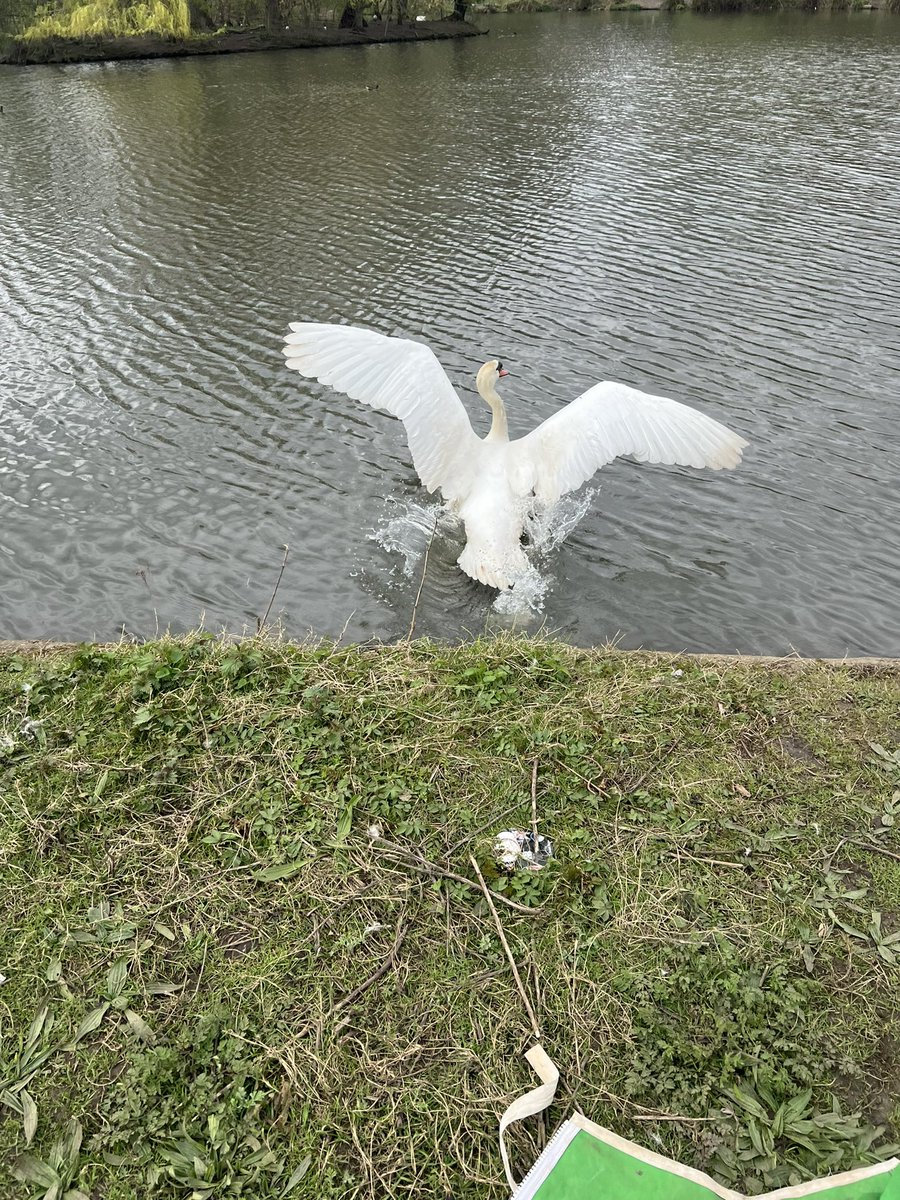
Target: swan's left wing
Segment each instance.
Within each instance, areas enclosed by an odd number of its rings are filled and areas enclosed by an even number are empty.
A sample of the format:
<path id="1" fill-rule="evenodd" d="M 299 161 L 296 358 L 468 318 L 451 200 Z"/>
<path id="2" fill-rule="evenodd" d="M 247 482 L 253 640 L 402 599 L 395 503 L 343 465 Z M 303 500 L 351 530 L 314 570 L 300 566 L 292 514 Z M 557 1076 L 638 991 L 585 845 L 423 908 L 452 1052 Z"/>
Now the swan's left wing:
<path id="1" fill-rule="evenodd" d="M 474 459 L 481 444 L 473 430 L 465 409 L 436 355 L 426 345 L 351 326 L 293 322 L 283 348 L 287 366 L 357 400 L 403 420 L 416 472 L 429 492 L 440 488 L 447 501 L 456 499 L 470 487 Z"/>
<path id="2" fill-rule="evenodd" d="M 519 486 L 527 484 L 540 500 L 551 503 L 585 483 L 598 469 L 620 455 L 630 455 L 642 462 L 682 465 L 716 470 L 738 466 L 747 441 L 704 413 L 673 400 L 651 395 L 615 382 L 603 382 L 596 385 L 511 445 Z"/>

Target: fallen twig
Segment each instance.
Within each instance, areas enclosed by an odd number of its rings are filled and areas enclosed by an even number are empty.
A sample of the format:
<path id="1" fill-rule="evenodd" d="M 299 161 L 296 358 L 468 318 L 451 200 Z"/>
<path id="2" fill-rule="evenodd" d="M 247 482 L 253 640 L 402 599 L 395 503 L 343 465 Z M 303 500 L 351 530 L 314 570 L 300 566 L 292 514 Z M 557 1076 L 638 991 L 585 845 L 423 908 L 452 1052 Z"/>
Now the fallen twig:
<path id="1" fill-rule="evenodd" d="M 534 758 L 532 768 L 531 792 L 532 831 L 533 833 L 533 853 L 536 858 L 538 852 L 538 838 L 536 797 L 537 785 L 538 759 Z"/>
<path id="2" fill-rule="evenodd" d="M 664 750 L 644 773 L 635 781 L 631 783 L 625 788 L 621 789 L 623 795 L 629 795 L 639 790 L 647 780 L 679 747 L 679 743 L 676 742 L 671 744 Z"/>
<path id="3" fill-rule="evenodd" d="M 491 820 L 480 826 L 445 850 L 448 857 L 465 844 L 489 829 L 495 828 L 497 824 L 519 808 L 519 802 L 514 805 L 508 806 L 493 816 Z"/>
<path id="4" fill-rule="evenodd" d="M 366 979 L 344 997 L 336 1002 L 332 1007 L 322 1018 L 323 1023 L 340 1009 L 352 1003 L 379 980 L 390 968 L 394 964 L 397 953 L 409 929 L 409 922 L 399 922 L 394 942 L 388 954 L 379 967 Z"/>
<path id="5" fill-rule="evenodd" d="M 466 877 L 442 867 L 405 848 L 379 837 L 373 839 L 388 848 L 388 853 L 383 856 L 399 865 L 404 865 L 421 873 L 447 878 L 479 891 L 479 885 Z M 511 908 L 532 915 L 541 910 L 539 906 L 527 907 L 496 892 L 496 899 Z"/>
<path id="6" fill-rule="evenodd" d="M 340 1011 L 353 1003 L 387 973 L 395 962 L 397 953 L 408 931 L 410 922 L 398 922 L 397 932 L 392 946 L 386 957 L 375 971 L 346 995 L 335 1002 L 321 1017 L 311 1020 L 298 1031 L 298 1036 L 303 1037 L 315 1028 L 319 1038 L 326 1023 Z"/>
<path id="7" fill-rule="evenodd" d="M 852 843 L 862 849 L 875 853 L 879 853 L 900 861 L 900 854 L 881 846 L 857 841 Z"/>
<path id="8" fill-rule="evenodd" d="M 490 892 L 484 880 L 477 862 L 474 857 L 470 855 L 470 861 L 476 873 L 484 895 L 492 914 L 500 939 L 508 960 L 518 989 L 532 1024 L 532 1030 L 536 1039 L 540 1040 L 542 1036 L 535 1012 L 522 983 L 515 961 L 504 933 L 502 925 Z"/>

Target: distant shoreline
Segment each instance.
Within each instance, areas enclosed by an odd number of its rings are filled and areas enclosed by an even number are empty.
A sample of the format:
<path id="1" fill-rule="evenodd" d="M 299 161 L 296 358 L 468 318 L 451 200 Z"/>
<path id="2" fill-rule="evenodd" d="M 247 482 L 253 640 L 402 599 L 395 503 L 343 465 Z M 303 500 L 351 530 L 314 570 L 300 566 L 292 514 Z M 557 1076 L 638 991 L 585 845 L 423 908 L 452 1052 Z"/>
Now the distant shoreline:
<path id="1" fill-rule="evenodd" d="M 309 48 L 452 39 L 481 35 L 486 32 L 467 22 L 442 20 L 400 24 L 372 21 L 362 32 L 322 24 L 274 34 L 263 29 L 231 30 L 220 34 L 202 35 L 188 39 L 173 39 L 150 35 L 119 38 L 97 38 L 29 40 L 14 38 L 0 45 L 0 65 L 33 65 L 112 61 Z"/>

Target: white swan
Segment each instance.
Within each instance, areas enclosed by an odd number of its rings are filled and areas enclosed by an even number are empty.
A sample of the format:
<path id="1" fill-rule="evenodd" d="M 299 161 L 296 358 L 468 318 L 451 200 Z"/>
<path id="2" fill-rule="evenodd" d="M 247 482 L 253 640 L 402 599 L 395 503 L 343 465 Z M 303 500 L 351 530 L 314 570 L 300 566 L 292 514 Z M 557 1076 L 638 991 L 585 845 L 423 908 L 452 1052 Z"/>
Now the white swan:
<path id="1" fill-rule="evenodd" d="M 463 405 L 436 356 L 426 345 L 351 326 L 292 322 L 283 349 L 289 368 L 403 420 L 416 472 L 429 492 L 438 490 L 464 523 L 467 541 L 457 563 L 468 576 L 499 590 L 512 586 L 528 565 L 521 543 L 527 510 L 536 501 L 548 506 L 586 482 L 600 467 L 621 455 L 631 455 L 639 461 L 718 469 L 738 466 L 746 440 L 692 407 L 612 382 L 599 382 L 521 439 L 509 441 L 505 408 L 496 390 L 497 380 L 508 374 L 498 360 L 487 361 L 477 373 L 475 385 L 494 415 L 490 431 L 483 440 L 476 435 Z"/>

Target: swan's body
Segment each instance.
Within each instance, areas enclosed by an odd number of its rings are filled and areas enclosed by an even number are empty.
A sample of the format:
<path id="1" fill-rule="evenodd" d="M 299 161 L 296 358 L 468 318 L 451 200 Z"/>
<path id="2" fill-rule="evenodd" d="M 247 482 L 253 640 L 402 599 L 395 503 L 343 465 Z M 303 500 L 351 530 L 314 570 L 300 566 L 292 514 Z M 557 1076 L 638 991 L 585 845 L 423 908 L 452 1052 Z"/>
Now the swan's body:
<path id="1" fill-rule="evenodd" d="M 521 544 L 526 514 L 535 500 L 547 506 L 579 487 L 603 465 L 626 453 L 641 461 L 718 469 L 736 467 L 741 460 L 745 440 L 708 416 L 685 405 L 613 382 L 598 383 L 519 440 L 509 441 L 506 413 L 495 384 L 506 373 L 496 359 L 484 364 L 476 376 L 477 391 L 493 411 L 491 430 L 483 440 L 475 434 L 465 409 L 434 353 L 425 345 L 349 326 L 293 322 L 283 351 L 289 368 L 403 420 L 415 468 L 426 489 L 440 492 L 465 525 L 467 543 L 457 562 L 465 574 L 499 590 L 510 587 L 528 565 Z"/>

